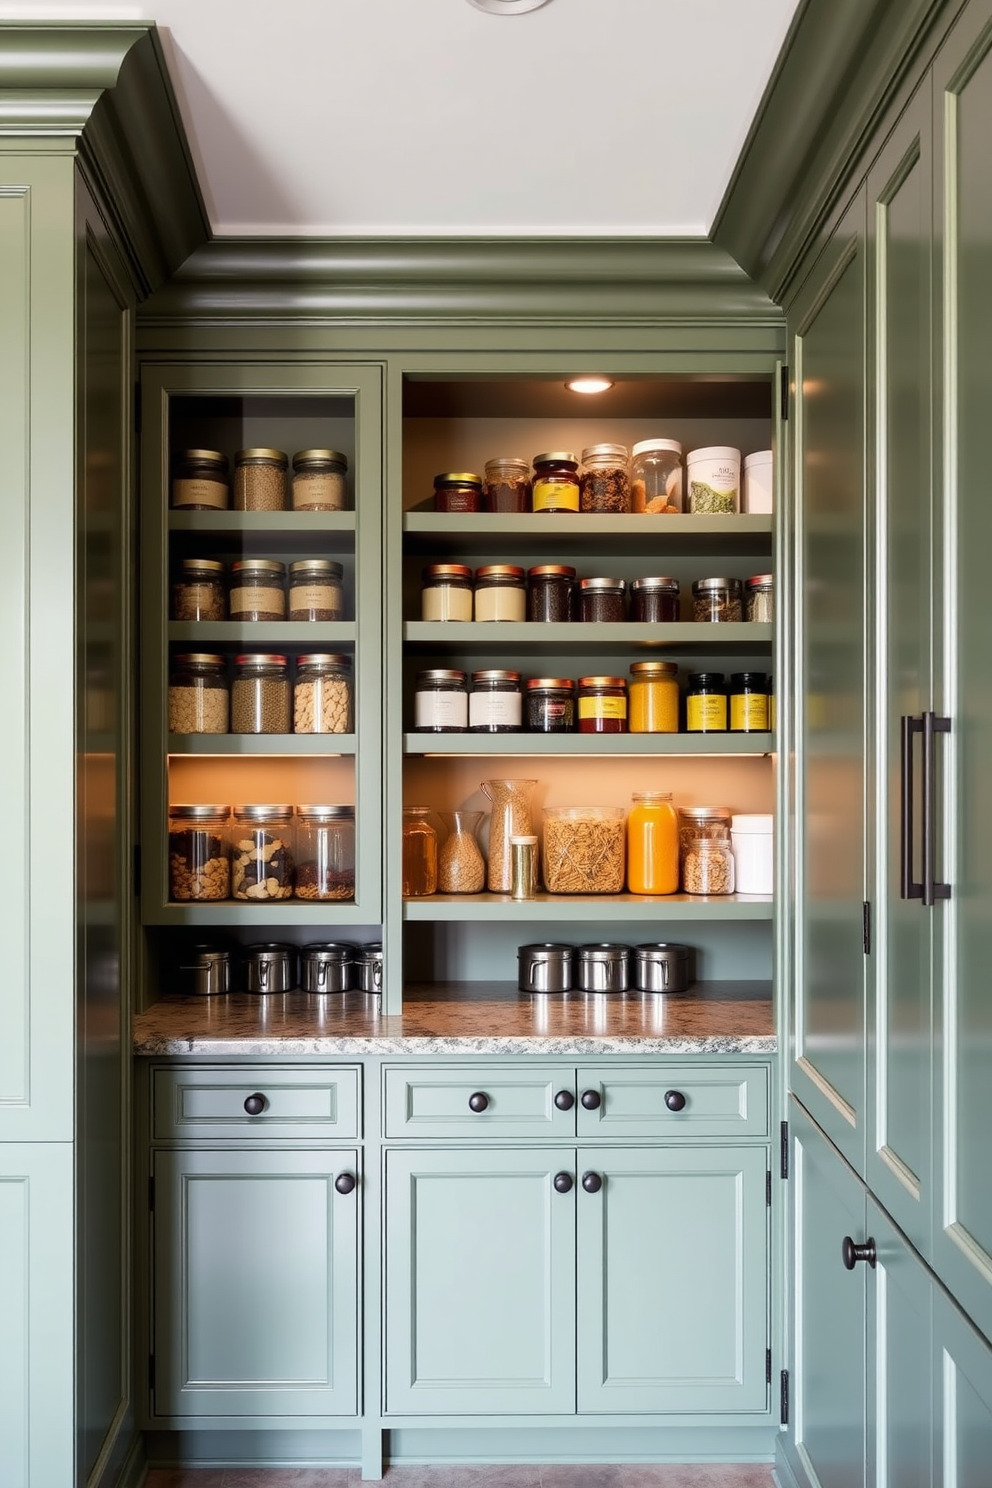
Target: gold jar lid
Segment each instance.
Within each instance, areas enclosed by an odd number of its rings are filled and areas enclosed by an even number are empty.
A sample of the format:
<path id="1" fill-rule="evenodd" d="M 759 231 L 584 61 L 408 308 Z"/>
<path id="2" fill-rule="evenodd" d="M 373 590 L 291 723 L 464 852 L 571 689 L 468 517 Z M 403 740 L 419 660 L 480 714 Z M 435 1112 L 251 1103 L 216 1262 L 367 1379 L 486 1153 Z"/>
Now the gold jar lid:
<path id="1" fill-rule="evenodd" d="M 481 490 L 483 483 L 482 477 L 476 473 L 470 472 L 448 472 L 439 474 L 434 477 L 434 486 L 445 485 L 470 485 L 477 486 Z"/>
<path id="2" fill-rule="evenodd" d="M 480 567 L 476 571 L 476 581 L 488 579 L 507 579 L 523 581 L 525 577 L 525 569 L 514 565 L 495 564 Z"/>
<path id="3" fill-rule="evenodd" d="M 626 678 L 611 676 L 585 676 L 578 679 L 579 688 L 611 688 L 626 689 Z"/>
<path id="4" fill-rule="evenodd" d="M 533 458 L 534 466 L 552 463 L 570 463 L 577 466 L 579 462 L 576 453 L 572 451 L 551 451 L 537 454 Z"/>
<path id="5" fill-rule="evenodd" d="M 207 653 L 185 653 L 173 655 L 173 667 L 179 667 L 193 665 L 224 667 L 224 659 L 223 655 Z"/>
<path id="6" fill-rule="evenodd" d="M 349 668 L 351 664 L 351 657 L 345 654 L 317 653 L 313 653 L 298 656 L 297 667 L 326 667 Z"/>
<path id="7" fill-rule="evenodd" d="M 181 454 L 180 459 L 185 462 L 215 464 L 222 467 L 226 473 L 229 461 L 226 455 L 218 451 L 206 449 L 188 449 Z"/>
<path id="8" fill-rule="evenodd" d="M 329 465 L 346 471 L 348 467 L 348 458 L 344 453 L 330 449 L 308 449 L 299 451 L 293 455 L 292 463 L 295 470 L 305 466 L 316 465 Z"/>
<path id="9" fill-rule="evenodd" d="M 259 447 L 238 450 L 235 457 L 238 464 L 251 463 L 270 463 L 279 464 L 284 468 L 288 468 L 288 457 L 284 452 L 277 449 Z"/>
<path id="10" fill-rule="evenodd" d="M 224 563 L 220 561 L 201 558 L 182 559 L 181 568 L 181 577 L 186 577 L 195 573 L 200 574 L 207 574 L 211 576 L 224 574 Z"/>
<path id="11" fill-rule="evenodd" d="M 233 562 L 231 566 L 232 574 L 249 574 L 256 573 L 268 576 L 285 576 L 285 565 L 281 561 L 259 558 L 257 559 L 246 559 Z"/>
<path id="12" fill-rule="evenodd" d="M 471 567 L 459 564 L 446 564 L 440 563 L 425 566 L 422 571 L 422 583 L 431 584 L 440 581 L 472 581 L 473 571 Z"/>
<path id="13" fill-rule="evenodd" d="M 678 664 L 669 662 L 651 660 L 632 663 L 629 669 L 634 679 L 644 679 L 668 677 L 675 677 L 678 673 Z"/>

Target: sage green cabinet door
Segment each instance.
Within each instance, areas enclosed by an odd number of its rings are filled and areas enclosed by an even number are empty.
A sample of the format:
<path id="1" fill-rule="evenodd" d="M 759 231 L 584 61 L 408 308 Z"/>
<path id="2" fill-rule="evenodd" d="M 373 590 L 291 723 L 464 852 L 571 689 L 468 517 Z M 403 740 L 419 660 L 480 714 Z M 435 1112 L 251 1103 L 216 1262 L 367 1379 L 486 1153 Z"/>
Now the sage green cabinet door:
<path id="1" fill-rule="evenodd" d="M 992 1350 L 943 1291 L 934 1286 L 934 1347 L 933 1368 L 935 1415 L 933 1483 L 941 1488 L 986 1488 L 992 1478 Z"/>
<path id="2" fill-rule="evenodd" d="M 389 1151 L 386 1156 L 385 1354 L 385 1408 L 390 1415 L 432 1413 L 452 1415 L 573 1413 L 575 1405 L 575 1152 L 537 1150 Z M 561 1171 L 573 1180 L 569 1192 L 556 1192 L 553 1179 Z"/>
<path id="3" fill-rule="evenodd" d="M 291 1418 L 355 1414 L 358 1404 L 358 1211 L 360 1188 L 337 1193 L 334 1179 L 357 1171 L 355 1151 L 306 1152 L 174 1151 L 155 1154 L 154 1273 L 155 1379 L 152 1410 L 156 1419 L 203 1417 Z"/>
<path id="4" fill-rule="evenodd" d="M 875 1241 L 877 1264 L 868 1274 L 868 1444 L 869 1480 L 875 1488 L 931 1488 L 932 1388 L 931 1355 L 933 1282 L 931 1276 L 884 1213 L 868 1199 L 866 1231 Z"/>
<path id="5" fill-rule="evenodd" d="M 763 1412 L 767 1409 L 766 1350 L 768 1341 L 766 1176 L 767 1148 L 689 1148 L 631 1150 L 604 1148 L 579 1150 L 578 1172 L 602 1186 L 588 1193 L 581 1181 L 578 1194 L 578 1405 L 580 1412 Z"/>

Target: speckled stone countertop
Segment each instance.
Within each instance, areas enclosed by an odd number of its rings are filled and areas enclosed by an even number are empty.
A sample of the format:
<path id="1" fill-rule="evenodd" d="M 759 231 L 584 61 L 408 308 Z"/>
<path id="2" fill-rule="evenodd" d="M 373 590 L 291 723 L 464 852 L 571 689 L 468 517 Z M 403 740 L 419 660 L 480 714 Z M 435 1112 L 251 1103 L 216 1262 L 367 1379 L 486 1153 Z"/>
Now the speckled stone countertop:
<path id="1" fill-rule="evenodd" d="M 298 992 L 263 997 L 240 994 L 210 998 L 165 998 L 135 1018 L 134 1053 L 144 1056 L 279 1057 L 362 1055 L 413 1055 L 518 1054 L 556 1055 L 625 1054 L 772 1054 L 777 1048 L 768 983 L 705 983 L 685 995 L 521 995 L 511 983 L 434 984 L 406 987 L 402 1014 L 383 1016 L 373 1000 L 358 994 L 319 996 Z"/>

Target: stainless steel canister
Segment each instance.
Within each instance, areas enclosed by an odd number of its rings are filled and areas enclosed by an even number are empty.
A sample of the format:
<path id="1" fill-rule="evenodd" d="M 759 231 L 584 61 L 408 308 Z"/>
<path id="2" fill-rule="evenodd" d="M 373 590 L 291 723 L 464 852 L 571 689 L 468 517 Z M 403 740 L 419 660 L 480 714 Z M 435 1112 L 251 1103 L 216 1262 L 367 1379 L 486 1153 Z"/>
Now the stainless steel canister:
<path id="1" fill-rule="evenodd" d="M 205 946 L 196 946 L 180 969 L 184 973 L 188 991 L 195 995 L 215 995 L 229 993 L 231 984 L 231 959 L 228 950 L 218 950 Z"/>
<path id="2" fill-rule="evenodd" d="M 646 992 L 685 992 L 689 984 L 689 947 L 678 943 L 657 942 L 642 944 L 635 947 L 633 955 L 633 983 L 638 990 Z"/>
<path id="3" fill-rule="evenodd" d="M 342 993 L 348 991 L 351 984 L 351 972 L 355 947 L 349 943 L 328 942 L 305 945 L 301 952 L 301 984 L 304 991 L 311 993 Z"/>
<path id="4" fill-rule="evenodd" d="M 281 993 L 291 990 L 295 983 L 295 952 L 292 946 L 276 943 L 261 943 L 246 948 L 247 990 L 252 993 Z"/>
<path id="5" fill-rule="evenodd" d="M 368 994 L 377 994 L 381 992 L 383 975 L 383 952 L 381 943 L 371 943 L 356 947 L 354 966 L 354 984 L 358 991 Z"/>
<path id="6" fill-rule="evenodd" d="M 532 993 L 555 993 L 571 991 L 572 986 L 572 967 L 573 953 L 571 945 L 547 942 L 525 945 L 518 947 L 518 986 L 521 991 Z"/>
<path id="7" fill-rule="evenodd" d="M 581 991 L 613 993 L 626 991 L 628 986 L 629 950 L 626 945 L 603 942 L 578 946 L 576 953 L 577 983 Z"/>

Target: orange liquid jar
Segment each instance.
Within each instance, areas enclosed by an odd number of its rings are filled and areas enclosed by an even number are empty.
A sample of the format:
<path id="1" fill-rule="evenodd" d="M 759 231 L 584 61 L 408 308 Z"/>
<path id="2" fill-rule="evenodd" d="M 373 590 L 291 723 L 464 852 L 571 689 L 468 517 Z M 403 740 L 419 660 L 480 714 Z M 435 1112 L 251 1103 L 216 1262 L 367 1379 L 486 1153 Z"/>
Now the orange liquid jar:
<path id="1" fill-rule="evenodd" d="M 640 792 L 632 795 L 633 804 L 627 820 L 627 874 L 629 891 L 636 894 L 665 895 L 677 892 L 679 885 L 679 832 L 677 815 L 673 807 L 670 793 Z"/>

